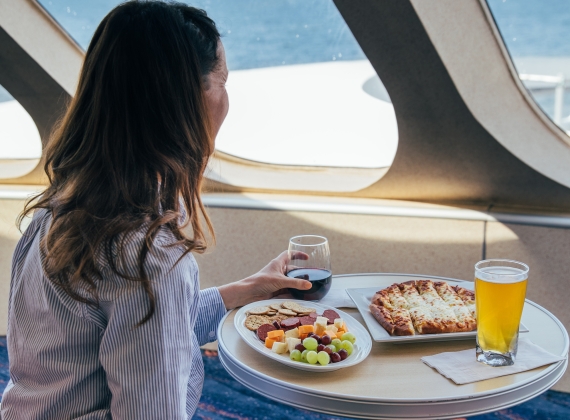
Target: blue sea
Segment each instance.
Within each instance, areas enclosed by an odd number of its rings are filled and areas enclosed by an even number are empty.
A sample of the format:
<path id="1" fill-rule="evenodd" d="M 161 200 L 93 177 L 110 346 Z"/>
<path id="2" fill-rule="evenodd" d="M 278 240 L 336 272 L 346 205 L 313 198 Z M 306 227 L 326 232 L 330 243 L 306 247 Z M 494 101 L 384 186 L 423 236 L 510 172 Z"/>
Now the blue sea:
<path id="1" fill-rule="evenodd" d="M 366 58 L 331 0 L 196 0 L 187 3 L 206 10 L 215 21 L 223 35 L 230 69 L 242 69 L 339 60 L 353 60 Z M 570 56 L 570 0 L 487 0 L 511 54 L 515 57 L 534 56 Z M 97 25 L 105 15 L 121 1 L 115 0 L 39 0 L 40 4 L 57 20 L 82 47 L 86 48 Z"/>

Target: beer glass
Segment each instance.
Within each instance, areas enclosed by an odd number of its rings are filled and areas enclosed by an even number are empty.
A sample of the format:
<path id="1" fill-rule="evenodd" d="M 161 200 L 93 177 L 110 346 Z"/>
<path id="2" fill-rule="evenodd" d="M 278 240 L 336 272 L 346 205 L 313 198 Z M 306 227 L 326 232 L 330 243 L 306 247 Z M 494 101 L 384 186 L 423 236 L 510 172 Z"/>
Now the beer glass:
<path id="1" fill-rule="evenodd" d="M 475 266 L 475 292 L 477 323 L 476 357 L 478 361 L 491 366 L 508 366 L 514 364 L 517 352 L 519 326 L 525 299 L 529 268 L 526 264 L 512 260 L 500 259 L 492 259 L 478 262 Z"/>

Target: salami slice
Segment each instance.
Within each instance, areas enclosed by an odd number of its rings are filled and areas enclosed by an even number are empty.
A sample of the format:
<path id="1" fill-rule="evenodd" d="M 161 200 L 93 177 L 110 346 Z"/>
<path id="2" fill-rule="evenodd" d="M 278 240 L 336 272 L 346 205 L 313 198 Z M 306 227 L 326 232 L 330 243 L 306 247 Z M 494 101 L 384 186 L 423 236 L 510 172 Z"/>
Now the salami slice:
<path id="1" fill-rule="evenodd" d="M 314 319 L 315 321 L 319 315 L 315 312 L 313 312 L 308 315 L 308 316 Z"/>
<path id="2" fill-rule="evenodd" d="M 333 324 L 335 319 L 340 318 L 339 314 L 337 313 L 333 310 L 328 309 L 323 312 L 323 317 L 325 317 L 328 319 L 328 323 L 331 324 Z"/>
<path id="3" fill-rule="evenodd" d="M 299 318 L 301 326 L 302 325 L 313 325 L 316 319 L 309 316 L 305 316 L 300 318 Z"/>
<path id="4" fill-rule="evenodd" d="M 276 329 L 273 325 L 269 324 L 262 324 L 257 330 L 257 335 L 260 340 L 264 342 L 267 337 L 268 332 L 276 330 Z"/>
<path id="5" fill-rule="evenodd" d="M 300 325 L 300 321 L 298 317 L 293 317 L 281 321 L 281 327 L 286 330 L 292 329 L 297 327 Z"/>

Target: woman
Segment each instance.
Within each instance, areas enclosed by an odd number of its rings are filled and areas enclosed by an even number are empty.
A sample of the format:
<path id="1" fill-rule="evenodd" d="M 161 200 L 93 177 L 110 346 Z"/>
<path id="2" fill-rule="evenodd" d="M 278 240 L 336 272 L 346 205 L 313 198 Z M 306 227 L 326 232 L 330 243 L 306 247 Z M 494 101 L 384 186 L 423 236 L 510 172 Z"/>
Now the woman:
<path id="1" fill-rule="evenodd" d="M 25 209 L 24 216 L 34 211 L 33 220 L 18 244 L 14 255 L 10 297 L 8 339 L 11 378 L 2 402 L 2 419 L 184 419 L 192 417 L 201 394 L 203 371 L 199 346 L 215 339 L 217 325 L 227 309 L 274 296 L 285 288 L 309 289 L 309 282 L 284 276 L 285 252 L 255 275 L 219 288 L 199 290 L 198 269 L 192 253 L 206 250 L 206 236 L 201 225 L 202 218 L 210 233 L 212 229 L 200 199 L 200 187 L 207 161 L 214 149 L 214 139 L 228 111 L 228 97 L 224 86 L 227 74 L 224 52 L 215 24 L 201 11 L 182 4 L 151 1 L 130 1 L 115 8 L 99 25 L 87 52 L 74 99 L 47 147 L 45 169 L 50 181 L 47 190 Z"/>

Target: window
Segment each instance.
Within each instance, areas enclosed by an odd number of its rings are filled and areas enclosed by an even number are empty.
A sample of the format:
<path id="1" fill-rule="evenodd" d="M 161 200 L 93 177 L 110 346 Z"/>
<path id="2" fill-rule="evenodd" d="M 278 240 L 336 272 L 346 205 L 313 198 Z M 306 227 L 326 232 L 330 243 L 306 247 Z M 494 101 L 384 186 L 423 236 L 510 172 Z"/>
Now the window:
<path id="1" fill-rule="evenodd" d="M 231 184 L 256 187 L 255 176 L 245 175 L 250 181 L 231 181 L 232 173 L 242 171 L 244 162 L 250 161 L 265 164 L 291 166 L 367 169 L 365 179 L 343 188 L 344 192 L 369 185 L 383 175 L 370 171 L 382 168 L 381 174 L 390 166 L 396 153 L 398 135 L 395 112 L 387 92 L 331 0 L 196 0 L 188 3 L 206 10 L 219 27 L 226 52 L 230 74 L 227 87 L 230 98 L 230 112 L 217 138 L 217 148 L 231 160 L 232 156 L 242 159 L 241 166 L 229 170 L 229 159 L 220 170 L 219 160 L 212 165 L 214 178 Z M 120 1 L 38 0 L 42 5 L 85 49 L 99 21 Z M 281 184 L 283 189 L 294 189 Z M 350 177 L 359 177 L 354 172 Z"/>
<path id="2" fill-rule="evenodd" d="M 23 107 L 0 85 L 0 178 L 14 178 L 27 174 L 36 167 L 41 157 L 42 149 L 40 136 L 37 128 L 31 117 Z"/>
<path id="3" fill-rule="evenodd" d="M 547 115 L 568 134 L 570 134 L 570 98 L 568 90 L 570 86 L 570 43 L 568 39 L 570 32 L 570 8 L 567 0 L 488 0 L 487 2 L 521 79 L 533 98 Z"/>

